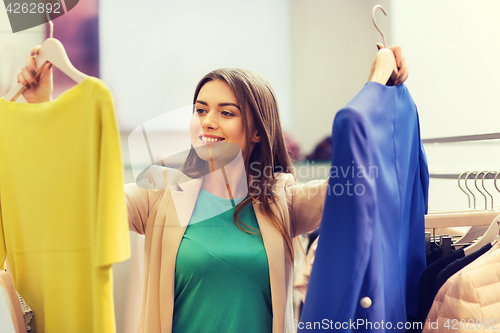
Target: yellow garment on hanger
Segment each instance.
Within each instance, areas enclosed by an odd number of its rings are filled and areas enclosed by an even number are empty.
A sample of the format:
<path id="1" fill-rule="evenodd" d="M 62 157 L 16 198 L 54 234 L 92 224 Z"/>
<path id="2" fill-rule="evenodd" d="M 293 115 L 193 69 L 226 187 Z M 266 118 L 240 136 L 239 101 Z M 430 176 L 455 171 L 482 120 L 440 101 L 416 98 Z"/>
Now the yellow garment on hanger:
<path id="1" fill-rule="evenodd" d="M 124 197 L 120 144 L 112 95 L 104 83 L 97 78 L 88 77 L 53 101 L 38 104 L 16 103 L 0 98 L 0 266 L 4 263 L 7 254 L 14 286 L 34 311 L 33 325 L 35 333 L 102 333 L 116 332 L 114 308 L 111 264 L 129 259 L 130 251 L 127 215 Z"/>

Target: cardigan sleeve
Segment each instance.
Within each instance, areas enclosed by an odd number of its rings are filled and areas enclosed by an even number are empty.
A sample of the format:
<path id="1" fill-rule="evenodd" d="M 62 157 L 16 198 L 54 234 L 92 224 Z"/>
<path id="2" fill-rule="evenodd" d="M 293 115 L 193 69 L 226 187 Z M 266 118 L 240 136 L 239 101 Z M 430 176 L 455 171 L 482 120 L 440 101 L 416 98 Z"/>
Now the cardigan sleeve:
<path id="1" fill-rule="evenodd" d="M 159 166 L 151 166 L 141 180 L 134 183 L 125 184 L 124 186 L 126 206 L 127 207 L 129 226 L 129 230 L 144 235 L 148 219 L 161 195 L 164 191 L 166 182 Z"/>
<path id="2" fill-rule="evenodd" d="M 285 190 L 288 202 L 290 206 L 290 218 L 292 238 L 304 233 L 312 231 L 319 227 L 322 216 L 329 178 L 326 179 L 314 180 L 304 183 L 295 182 L 294 177 L 290 174 L 287 182 L 285 185 Z"/>

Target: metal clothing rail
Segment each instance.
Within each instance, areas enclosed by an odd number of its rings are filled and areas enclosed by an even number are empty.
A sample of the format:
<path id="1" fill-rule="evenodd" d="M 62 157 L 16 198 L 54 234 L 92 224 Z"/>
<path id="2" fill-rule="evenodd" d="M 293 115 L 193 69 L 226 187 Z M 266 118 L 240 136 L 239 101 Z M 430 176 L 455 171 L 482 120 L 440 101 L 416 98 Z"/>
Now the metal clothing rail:
<path id="1" fill-rule="evenodd" d="M 453 179 L 458 180 L 459 176 L 464 175 L 464 173 L 442 173 L 444 174 L 438 173 L 430 173 L 428 178 L 448 179 Z M 492 170 L 491 172 L 485 175 L 483 179 L 495 179 L 496 173 L 497 175 L 497 171 L 493 172 Z M 479 172 L 480 171 L 476 172 L 471 172 L 471 174 L 475 174 Z M 472 181 L 474 180 L 472 177 L 468 179 Z M 481 177 L 482 181 L 483 177 Z M 500 178 L 500 177 L 496 177 L 499 178 Z"/>
<path id="2" fill-rule="evenodd" d="M 487 133 L 489 134 L 469 135 L 462 136 L 446 137 L 440 138 L 422 139 L 422 143 L 440 143 L 463 142 L 476 141 L 489 140 L 500 139 L 500 133 Z"/>

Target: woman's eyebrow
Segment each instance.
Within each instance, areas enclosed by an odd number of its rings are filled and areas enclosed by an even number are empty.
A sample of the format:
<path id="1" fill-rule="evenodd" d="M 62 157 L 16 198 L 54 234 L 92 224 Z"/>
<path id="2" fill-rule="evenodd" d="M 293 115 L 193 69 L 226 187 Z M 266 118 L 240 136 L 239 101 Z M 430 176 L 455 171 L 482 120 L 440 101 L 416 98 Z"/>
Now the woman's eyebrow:
<path id="1" fill-rule="evenodd" d="M 237 108 L 241 111 L 240 107 L 236 104 L 232 103 L 219 103 L 218 106 L 233 106 Z M 200 100 L 196 100 L 196 103 L 202 104 L 208 106 L 208 103 L 204 101 Z"/>

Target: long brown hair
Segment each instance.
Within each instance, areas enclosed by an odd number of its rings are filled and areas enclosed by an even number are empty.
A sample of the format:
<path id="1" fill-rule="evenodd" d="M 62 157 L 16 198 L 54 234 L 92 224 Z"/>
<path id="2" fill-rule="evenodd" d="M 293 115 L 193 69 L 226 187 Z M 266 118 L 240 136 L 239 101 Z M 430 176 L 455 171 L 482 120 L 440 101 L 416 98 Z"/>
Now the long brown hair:
<path id="1" fill-rule="evenodd" d="M 241 210 L 249 208 L 251 203 L 255 202 L 259 204 L 264 214 L 268 216 L 282 235 L 288 250 L 289 256 L 293 263 L 294 254 L 292 240 L 284 224 L 284 217 L 283 212 L 279 211 L 280 216 L 276 216 L 271 209 L 269 200 L 273 203 L 277 203 L 277 196 L 272 190 L 276 180 L 274 173 L 279 172 L 293 173 L 291 161 L 282 130 L 276 96 L 268 81 L 255 72 L 236 68 L 225 68 L 215 70 L 207 74 L 201 79 L 196 88 L 193 101 L 194 104 L 203 85 L 210 81 L 221 80 L 226 82 L 232 89 L 242 110 L 248 153 L 251 141 L 248 117 L 253 117 L 254 123 L 260 134 L 260 142 L 256 143 L 251 154 L 244 157 L 249 196 L 237 205 L 233 216 L 236 224 L 240 229 L 248 233 L 257 233 L 251 227 L 245 224 L 240 220 Z M 182 172 L 195 179 L 203 175 L 199 170 L 206 170 L 207 162 L 200 158 L 192 146 L 182 168 Z"/>

